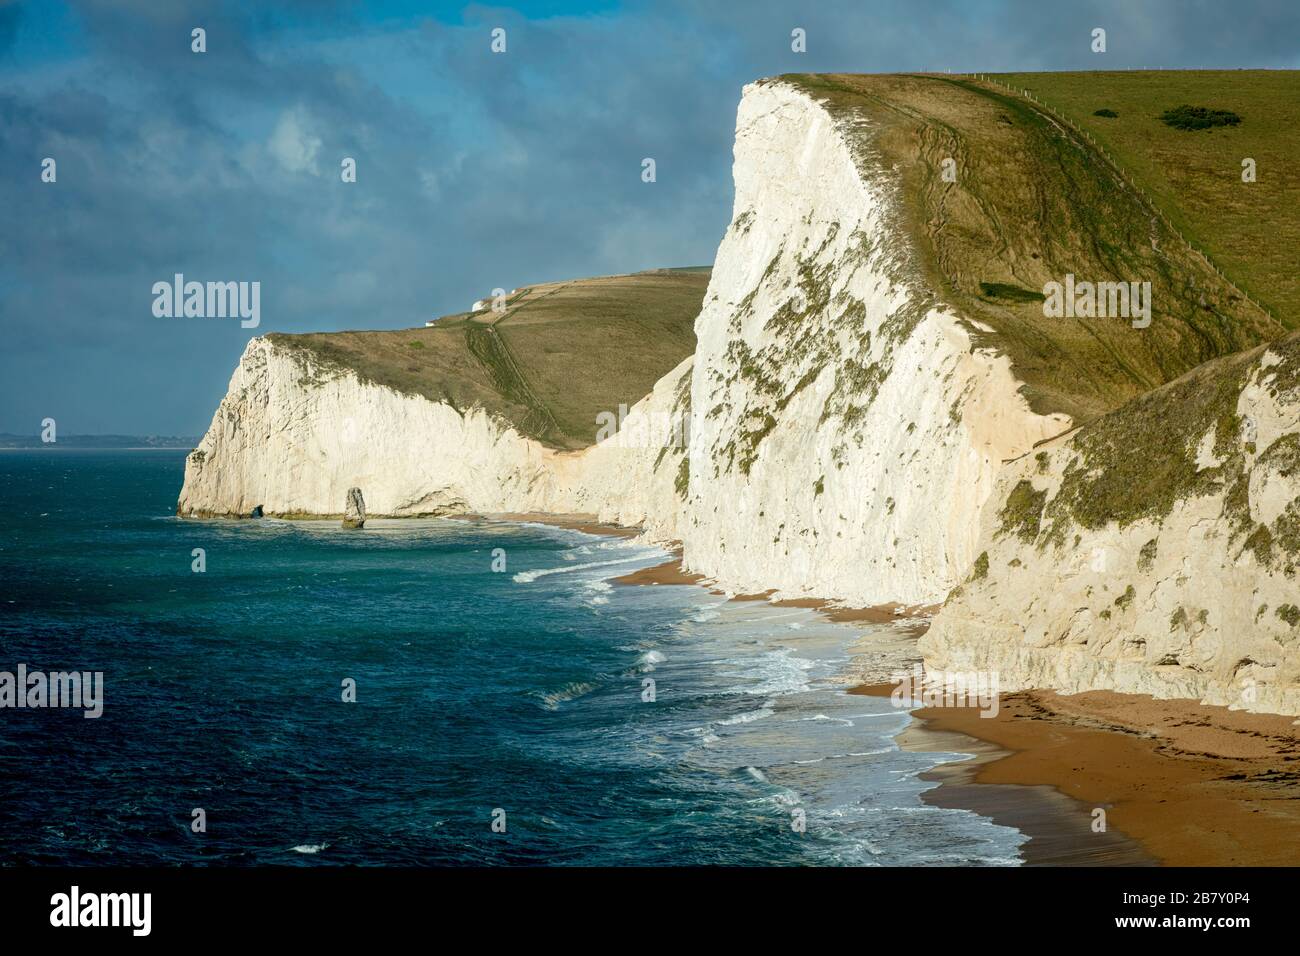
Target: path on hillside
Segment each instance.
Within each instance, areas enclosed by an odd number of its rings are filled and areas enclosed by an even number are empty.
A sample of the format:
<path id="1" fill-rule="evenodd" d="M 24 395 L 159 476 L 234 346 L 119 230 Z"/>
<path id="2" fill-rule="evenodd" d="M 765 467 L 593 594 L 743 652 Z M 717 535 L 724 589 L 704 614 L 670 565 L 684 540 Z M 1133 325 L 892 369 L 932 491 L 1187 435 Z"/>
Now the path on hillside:
<path id="1" fill-rule="evenodd" d="M 509 309 L 487 323 L 472 323 L 466 327 L 467 344 L 472 354 L 483 364 L 501 394 L 526 406 L 529 410 L 528 417 L 518 425 L 525 434 L 540 439 L 550 436 L 557 440 L 565 436 L 551 410 L 529 384 L 504 338 L 497 330 L 497 326 L 526 307 L 559 292 L 571 283 L 564 283 L 532 300 L 526 299 L 513 311 Z"/>

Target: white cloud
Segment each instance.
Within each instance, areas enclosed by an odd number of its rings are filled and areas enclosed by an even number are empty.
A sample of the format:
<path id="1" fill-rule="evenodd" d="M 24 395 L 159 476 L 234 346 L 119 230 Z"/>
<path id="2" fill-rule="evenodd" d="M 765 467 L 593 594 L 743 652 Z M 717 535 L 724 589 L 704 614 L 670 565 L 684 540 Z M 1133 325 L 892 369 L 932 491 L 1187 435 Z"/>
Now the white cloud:
<path id="1" fill-rule="evenodd" d="M 283 112 L 267 144 L 269 152 L 287 171 L 295 173 L 307 172 L 319 176 L 316 160 L 322 141 L 308 130 L 309 119 L 305 111 L 299 108 Z"/>

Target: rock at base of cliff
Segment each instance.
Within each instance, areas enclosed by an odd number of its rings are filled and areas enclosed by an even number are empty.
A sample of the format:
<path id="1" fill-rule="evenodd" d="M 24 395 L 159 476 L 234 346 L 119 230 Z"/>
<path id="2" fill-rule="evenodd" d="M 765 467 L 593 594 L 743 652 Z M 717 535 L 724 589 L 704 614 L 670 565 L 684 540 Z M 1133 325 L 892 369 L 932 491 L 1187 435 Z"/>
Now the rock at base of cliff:
<path id="1" fill-rule="evenodd" d="M 352 529 L 359 529 L 364 527 L 365 519 L 365 508 L 362 493 L 360 488 L 353 487 L 348 490 L 342 527 Z"/>

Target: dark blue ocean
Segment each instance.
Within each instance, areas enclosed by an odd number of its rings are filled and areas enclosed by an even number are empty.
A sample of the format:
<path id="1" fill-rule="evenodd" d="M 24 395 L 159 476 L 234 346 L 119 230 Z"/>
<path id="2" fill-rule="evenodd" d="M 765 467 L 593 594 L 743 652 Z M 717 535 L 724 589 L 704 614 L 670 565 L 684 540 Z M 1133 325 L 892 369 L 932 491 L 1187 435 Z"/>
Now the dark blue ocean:
<path id="1" fill-rule="evenodd" d="M 0 864 L 587 864 L 1014 864 L 1023 836 L 973 814 L 924 806 L 918 774 L 953 755 L 903 753 L 892 738 L 909 720 L 886 700 L 845 695 L 842 673 L 860 629 L 827 622 L 811 611 L 725 600 L 693 586 L 614 586 L 608 578 L 665 560 L 656 548 L 556 528 L 446 520 L 369 522 L 362 532 L 344 532 L 335 522 L 183 521 L 172 516 L 183 475 L 183 451 L 0 451 L 0 671 L 103 671 L 104 715 L 88 720 L 76 709 L 0 709 Z M 193 809 L 206 812 L 207 832 L 191 831 Z M 356 703 L 342 701 L 343 680 L 356 681 Z M 192 571 L 194 548 L 206 551 L 206 572 Z M 495 548 L 505 549 L 506 571 L 491 570 Z M 505 832 L 493 832 L 494 811 L 504 811 Z"/>

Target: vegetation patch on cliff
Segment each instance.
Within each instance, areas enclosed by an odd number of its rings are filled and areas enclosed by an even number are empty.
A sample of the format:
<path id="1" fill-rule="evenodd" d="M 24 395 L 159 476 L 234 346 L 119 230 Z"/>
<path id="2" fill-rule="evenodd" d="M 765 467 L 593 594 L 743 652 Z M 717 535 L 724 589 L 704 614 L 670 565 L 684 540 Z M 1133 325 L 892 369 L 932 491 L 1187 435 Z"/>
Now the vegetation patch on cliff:
<path id="1" fill-rule="evenodd" d="M 1069 455 L 1060 486 L 1045 511 L 1053 526 L 1049 538 L 1059 545 L 1065 542 L 1068 531 L 1075 525 L 1095 530 L 1115 521 L 1122 528 L 1144 518 L 1159 520 L 1167 516 L 1178 501 L 1226 490 L 1227 482 L 1241 466 L 1242 454 L 1235 440 L 1237 431 L 1218 426 L 1234 417 L 1238 398 L 1260 349 L 1251 352 L 1211 362 L 1176 381 L 1137 398 L 1115 411 L 1081 427 L 1061 453 Z M 1200 468 L 1196 457 L 1199 442 L 1214 427 L 1217 450 L 1227 458 L 1219 467 Z"/>
<path id="2" fill-rule="evenodd" d="M 1047 496 L 1047 490 L 1037 490 L 1029 480 L 1021 480 L 1013 488 L 999 513 L 1001 523 L 999 534 L 1004 535 L 1011 534 L 1026 542 L 1032 542 L 1037 539 L 1041 526 L 1041 520 Z"/>
<path id="3" fill-rule="evenodd" d="M 1181 130 L 1204 130 L 1218 127 L 1239 125 L 1242 119 L 1232 111 L 1185 105 L 1164 110 L 1159 119 L 1166 125 Z"/>
<path id="4" fill-rule="evenodd" d="M 1042 512 L 1049 531 L 1039 540 L 1040 547 L 1065 545 L 1075 528 L 1099 529 L 1112 523 L 1124 529 L 1140 520 L 1163 521 L 1178 503 L 1201 497 L 1216 497 L 1237 555 L 1250 554 L 1260 566 L 1293 575 L 1300 573 L 1300 496 L 1291 502 L 1268 523 L 1257 522 L 1251 507 L 1252 479 L 1261 472 L 1284 481 L 1293 479 L 1300 467 L 1300 434 L 1287 433 L 1274 440 L 1258 457 L 1254 457 L 1253 428 L 1237 410 L 1242 391 L 1253 378 L 1266 383 L 1291 376 L 1300 361 L 1300 333 L 1293 333 L 1281 342 L 1215 361 L 1080 428 L 1055 454 L 1067 457 L 1060 484 Z M 1151 570 L 1157 555 L 1157 538 L 1143 545 L 1137 561 L 1139 571 Z M 1019 485 L 1008 498 L 1007 510 L 1024 511 L 1024 494 Z M 1261 356 L 1281 357 L 1281 364 L 1261 368 Z M 1206 446 L 1212 448 L 1213 458 L 1203 458 Z"/>
<path id="5" fill-rule="evenodd" d="M 993 282 L 980 282 L 980 291 L 986 297 L 993 299 L 1001 299 L 1013 302 L 1041 302 L 1046 298 L 1041 292 L 1023 288 L 1014 284 Z"/>

